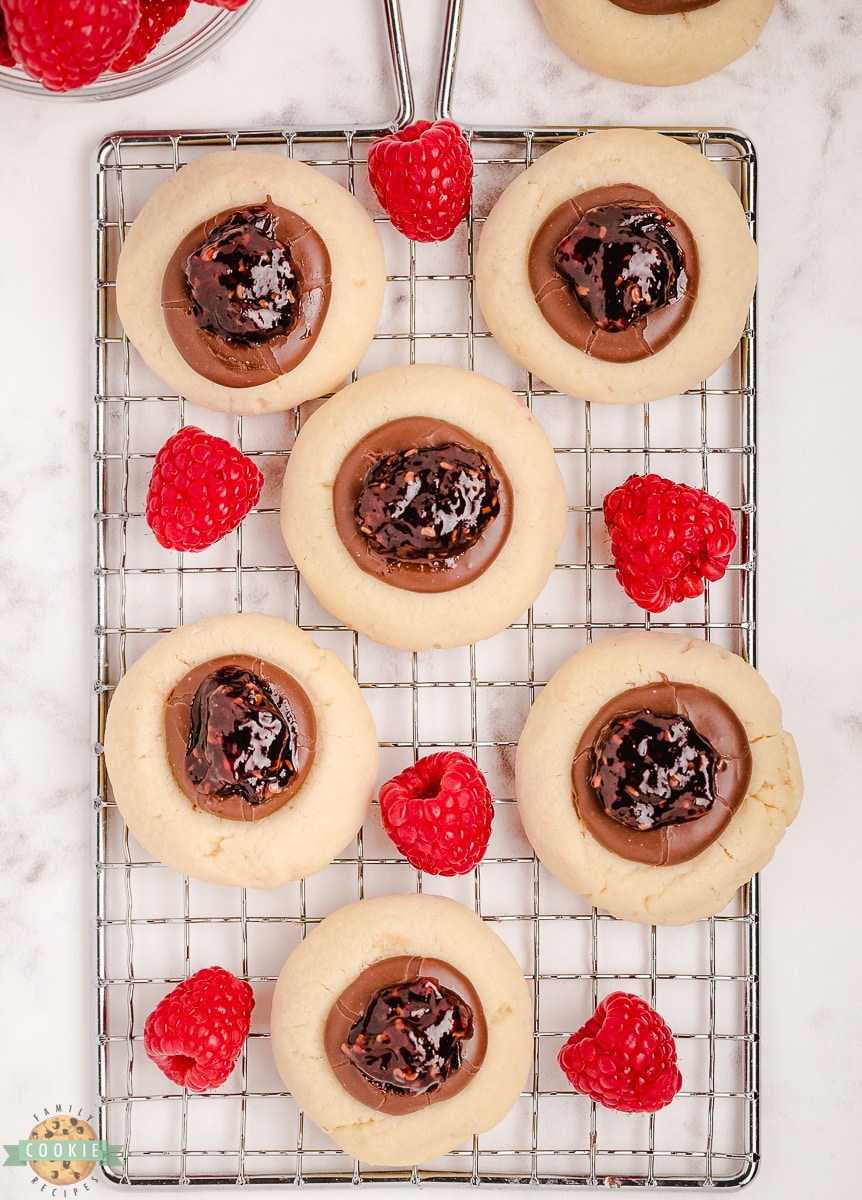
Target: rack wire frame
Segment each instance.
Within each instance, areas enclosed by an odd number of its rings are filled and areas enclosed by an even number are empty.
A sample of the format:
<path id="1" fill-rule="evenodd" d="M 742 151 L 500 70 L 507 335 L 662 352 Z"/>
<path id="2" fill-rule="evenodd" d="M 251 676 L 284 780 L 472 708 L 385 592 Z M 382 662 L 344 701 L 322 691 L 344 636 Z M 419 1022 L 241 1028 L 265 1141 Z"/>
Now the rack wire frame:
<path id="1" fill-rule="evenodd" d="M 558 886 L 535 860 L 517 819 L 511 764 L 523 715 L 554 668 L 578 646 L 621 627 L 682 629 L 722 643 L 754 661 L 756 556 L 754 304 L 738 352 L 719 374 L 683 396 L 615 411 L 563 397 L 501 358 L 473 297 L 473 252 L 488 208 L 507 180 L 560 140 L 588 130 L 468 130 L 476 164 L 476 191 L 469 218 L 450 245 L 425 247 L 395 235 L 366 185 L 365 152 L 377 129 L 121 134 L 105 140 L 97 157 L 94 439 L 96 623 L 94 798 L 96 903 L 95 992 L 99 1137 L 120 1146 L 119 1166 L 105 1168 L 106 1179 L 127 1185 L 360 1183 L 381 1182 L 643 1187 L 740 1187 L 754 1178 L 759 1158 L 758 880 L 752 880 L 719 916 L 677 929 L 634 926 L 593 909 Z M 382 324 L 357 375 L 396 362 L 445 361 L 501 377 L 529 405 L 551 434 L 569 493 L 569 528 L 549 586 L 520 621 L 491 641 L 453 652 L 389 653 L 341 626 L 317 606 L 281 547 L 277 531 L 279 478 L 305 411 L 265 419 L 202 414 L 149 376 L 119 327 L 113 300 L 114 269 L 121 238 L 149 191 L 192 156 L 223 147 L 265 147 L 302 158 L 339 179 L 375 213 L 391 269 Z M 381 829 L 377 805 L 354 843 L 323 872 L 271 894 L 203 885 L 155 864 L 130 837 L 112 801 L 100 746 L 110 695 L 127 665 L 164 632 L 209 612 L 256 608 L 286 616 L 338 651 L 353 670 L 379 726 L 383 779 L 432 749 L 459 746 L 479 761 L 495 795 L 495 823 L 487 856 L 469 876 L 451 881 L 423 877 L 395 856 Z M 525 1091 L 503 1124 L 431 1164 L 403 1170 L 372 1169 L 347 1157 L 299 1111 L 276 1075 L 268 1047 L 267 1001 L 287 951 L 339 904 L 385 891 L 444 891 L 474 908 L 519 956 L 533 995 L 534 1062 Z M 720 491 L 736 513 L 740 541 L 726 579 L 658 619 L 635 610 L 616 586 L 601 523 L 601 496 L 610 476 L 652 469 Z M 234 535 L 198 557 L 155 551 L 146 533 L 143 506 L 148 471 L 161 441 L 180 424 L 196 422 L 230 438 L 261 465 L 267 482 L 260 504 Z M 556 1052 L 604 994 L 618 988 L 637 992 L 659 1008 L 674 1027 L 683 1073 L 683 1092 L 661 1114 L 621 1118 L 573 1093 L 556 1065 Z M 143 1054 L 142 1022 L 161 994 L 213 958 L 249 979 L 258 999 L 252 1031 L 232 1078 L 213 1096 L 193 1096 L 166 1082 Z M 729 173 L 754 228 L 756 162 L 749 139 L 733 131 L 661 130 L 690 143 Z"/>

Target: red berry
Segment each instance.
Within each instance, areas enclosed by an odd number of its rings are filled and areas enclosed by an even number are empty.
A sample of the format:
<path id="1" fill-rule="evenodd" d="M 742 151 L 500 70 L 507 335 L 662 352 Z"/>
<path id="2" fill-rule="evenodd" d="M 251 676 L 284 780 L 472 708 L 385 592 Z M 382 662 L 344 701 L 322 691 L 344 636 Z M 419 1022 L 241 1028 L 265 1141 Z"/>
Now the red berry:
<path id="1" fill-rule="evenodd" d="M 472 189 L 473 162 L 470 149 L 459 128 L 454 122 L 446 120 L 432 122 L 422 120 L 372 143 L 368 152 L 369 179 L 378 199 L 395 227 L 407 237 L 422 242 L 442 241 L 450 237 L 459 223 L 467 215 Z"/>
<path id="2" fill-rule="evenodd" d="M 258 501 L 264 478 L 254 463 L 224 439 L 208 434 L 194 426 L 186 426 L 171 437 L 157 454 L 146 498 L 146 518 L 159 543 L 166 548 L 189 551 L 203 550 L 234 530 Z"/>
<path id="3" fill-rule="evenodd" d="M 425 757 L 383 785 L 378 796 L 384 828 L 400 852 L 414 868 L 444 876 L 461 875 L 471 870 L 483 857 L 489 840 L 493 813 L 492 799 L 484 777 L 472 759 L 455 751 L 436 753 Z"/>
<path id="4" fill-rule="evenodd" d="M 9 48 L 5 19 L 2 9 L 0 7 L 0 66 L 5 66 L 12 67 L 16 65 L 16 59 Z"/>
<path id="5" fill-rule="evenodd" d="M 206 3 L 215 6 L 220 7 L 229 11 L 235 11 L 247 3 L 247 0 L 201 0 L 202 3 Z"/>
<path id="6" fill-rule="evenodd" d="M 224 1083 L 233 1069 L 249 1031 L 254 999 L 252 990 L 248 983 L 235 977 L 222 967 L 214 966 L 198 971 L 164 997 L 146 1019 L 144 1031 L 144 1048 L 149 1057 L 169 1079 L 194 1092 L 210 1091 Z"/>
<path id="7" fill-rule="evenodd" d="M 662 612 L 672 603 L 703 594 L 705 579 L 715 582 L 723 577 L 737 539 L 731 509 L 707 492 L 651 474 L 644 476 L 633 475 L 605 496 L 603 508 L 618 580 L 628 596 L 642 608 L 653 613 Z"/>
<path id="8" fill-rule="evenodd" d="M 47 90 L 67 91 L 92 83 L 127 46 L 139 21 L 141 11 L 140 0 L 25 0 L 3 0 L 10 50 L 27 73 L 40 81 Z"/>
<path id="9" fill-rule="evenodd" d="M 115 73 L 121 73 L 144 61 L 149 54 L 171 28 L 178 24 L 188 9 L 191 0 L 140 0 L 141 8 L 141 15 L 131 41 L 118 57 L 111 62 L 110 70 Z"/>
<path id="10" fill-rule="evenodd" d="M 660 1015 L 638 996 L 622 992 L 614 992 L 605 998 L 585 1025 L 571 1036 L 559 1053 L 558 1062 L 574 1089 L 606 1107 L 625 1112 L 655 1112 L 668 1104 L 681 1088 L 682 1080 L 677 1065 L 676 1048 L 671 1031 Z"/>

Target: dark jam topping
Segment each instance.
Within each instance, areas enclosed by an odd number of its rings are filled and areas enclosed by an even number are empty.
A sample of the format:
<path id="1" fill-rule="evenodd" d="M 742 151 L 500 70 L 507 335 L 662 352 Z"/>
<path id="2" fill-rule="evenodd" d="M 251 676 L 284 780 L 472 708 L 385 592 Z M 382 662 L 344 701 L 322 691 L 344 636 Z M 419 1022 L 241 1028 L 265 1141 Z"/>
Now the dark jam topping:
<path id="1" fill-rule="evenodd" d="M 719 0 L 610 0 L 618 7 L 640 15 L 652 16 L 684 13 L 711 6 Z"/>
<path id="2" fill-rule="evenodd" d="M 455 993 L 441 986 L 436 979 L 424 977 L 383 988 L 373 994 L 363 1015 L 351 1026 L 342 1049 L 350 1061 L 369 1079 L 386 1090 L 416 1095 L 435 1090 L 460 1068 L 462 1059 L 462 1042 L 473 1035 L 472 1009 Z"/>
<path id="3" fill-rule="evenodd" d="M 297 281 L 289 251 L 274 235 L 275 217 L 263 205 L 236 211 L 223 223 L 215 227 L 203 245 L 188 257 L 185 269 L 194 306 L 194 314 L 201 327 L 246 344 L 262 341 L 270 335 L 287 333 L 293 324 L 297 307 Z"/>
<path id="4" fill-rule="evenodd" d="M 587 211 L 581 220 L 557 246 L 554 253 L 554 264 L 582 308 L 599 329 L 609 332 L 625 331 L 636 321 L 676 300 L 678 280 L 685 268 L 682 252 L 668 228 L 668 218 L 661 210 L 608 205 Z"/>
<path id="5" fill-rule="evenodd" d="M 684 716 L 676 715 L 657 715 L 648 709 L 615 718 L 604 727 L 596 740 L 593 752 L 594 773 L 591 781 L 608 815 L 630 828 L 647 830 L 697 819 L 711 810 L 715 797 L 713 776 L 715 755 L 712 747 Z"/>
<path id="6" fill-rule="evenodd" d="M 205 795 L 240 795 L 249 805 L 259 805 L 287 787 L 296 773 L 296 735 L 292 718 L 277 703 L 270 688 L 250 671 L 226 666 L 207 676 L 197 689 L 191 707 L 191 721 L 185 768 L 196 788 Z"/>
<path id="7" fill-rule="evenodd" d="M 454 558 L 475 544 L 499 513 L 498 481 L 488 462 L 478 451 L 452 443 L 437 447 L 412 448 L 387 455 L 378 461 L 367 475 L 355 507 L 356 524 L 371 548 L 388 560 L 435 563 Z"/>

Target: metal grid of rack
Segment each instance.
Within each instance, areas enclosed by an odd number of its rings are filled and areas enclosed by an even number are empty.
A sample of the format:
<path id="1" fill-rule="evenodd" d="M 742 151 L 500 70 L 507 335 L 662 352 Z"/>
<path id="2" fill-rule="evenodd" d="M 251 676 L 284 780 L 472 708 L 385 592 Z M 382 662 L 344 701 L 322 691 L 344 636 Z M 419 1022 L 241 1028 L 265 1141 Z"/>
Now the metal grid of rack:
<path id="1" fill-rule="evenodd" d="M 94 787 L 97 892 L 96 963 L 99 1136 L 121 1147 L 119 1167 L 107 1176 L 125 1184 L 283 1184 L 379 1181 L 702 1187 L 740 1186 L 752 1178 L 757 1166 L 758 912 L 756 879 L 717 917 L 680 928 L 637 927 L 591 909 L 537 865 L 518 822 L 513 785 L 514 749 L 532 698 L 561 662 L 587 641 L 623 627 L 682 628 L 754 658 L 755 478 L 753 313 L 737 354 L 698 389 L 648 406 L 598 407 L 560 396 L 507 360 L 487 332 L 473 295 L 472 255 L 487 210 L 508 181 L 557 141 L 585 130 L 469 131 L 476 163 L 475 197 L 469 218 L 449 244 L 410 244 L 391 229 L 366 182 L 365 151 L 377 129 L 119 135 L 105 141 L 98 156 L 94 432 L 97 602 Z M 287 556 L 277 527 L 280 478 L 303 412 L 244 418 L 199 411 L 151 377 L 119 328 L 113 301 L 114 271 L 123 233 L 157 183 L 192 157 L 217 146 L 265 147 L 306 160 L 350 188 L 376 216 L 390 271 L 382 323 L 358 375 L 398 362 L 443 361 L 492 375 L 522 397 L 551 435 L 568 489 L 569 521 L 558 564 L 538 601 L 509 630 L 476 646 L 410 655 L 387 650 L 339 625 L 317 605 Z M 356 841 L 323 872 L 270 893 L 204 885 L 152 862 L 128 834 L 111 798 L 99 749 L 110 695 L 126 666 L 166 631 L 212 612 L 264 610 L 294 620 L 351 666 L 374 715 L 381 743 L 381 781 L 433 749 L 459 747 L 477 758 L 495 798 L 494 828 L 487 856 L 470 875 L 452 881 L 423 877 L 392 853 L 375 807 Z M 421 1168 L 381 1172 L 349 1159 L 298 1110 L 274 1069 L 268 1038 L 269 1001 L 281 964 L 306 931 L 343 903 L 374 895 L 417 890 L 445 893 L 474 908 L 507 943 L 521 963 L 534 997 L 534 1061 L 527 1087 L 506 1120 L 465 1147 Z M 601 516 L 602 495 L 630 473 L 650 469 L 719 493 L 736 512 L 740 541 L 726 578 L 658 619 L 643 618 L 615 583 Z M 669 1108 L 653 1116 L 622 1116 L 597 1107 L 571 1091 L 555 1062 L 558 1049 L 604 994 L 622 986 L 656 1004 L 676 1033 L 684 1089 Z M 267 479 L 260 503 L 236 533 L 200 555 L 161 551 L 147 531 L 143 513 L 147 480 L 156 451 L 180 423 L 196 423 L 233 441 L 257 462 Z M 142 1051 L 145 1016 L 171 986 L 214 961 L 250 979 L 257 1001 L 250 1037 L 231 1080 L 211 1096 L 191 1096 L 165 1080 Z M 735 132 L 663 131 L 694 144 L 727 172 L 753 222 L 755 161 L 751 144 Z"/>

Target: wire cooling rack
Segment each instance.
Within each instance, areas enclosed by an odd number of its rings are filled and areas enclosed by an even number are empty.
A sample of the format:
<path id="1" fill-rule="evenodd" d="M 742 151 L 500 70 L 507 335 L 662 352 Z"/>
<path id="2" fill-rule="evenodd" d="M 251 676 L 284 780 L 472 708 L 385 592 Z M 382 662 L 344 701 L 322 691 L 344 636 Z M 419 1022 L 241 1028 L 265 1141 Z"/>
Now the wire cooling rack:
<path id="1" fill-rule="evenodd" d="M 96 163 L 95 478 L 96 648 L 94 791 L 97 895 L 96 967 L 99 1136 L 121 1149 L 106 1177 L 126 1185 L 366 1182 L 712 1187 L 740 1186 L 754 1177 L 758 1156 L 758 914 L 756 878 L 718 917 L 676 929 L 635 926 L 588 907 L 538 866 L 523 835 L 514 801 L 513 762 L 516 743 L 535 693 L 569 654 L 608 631 L 631 627 L 686 629 L 754 659 L 755 415 L 753 312 L 737 353 L 711 378 L 685 395 L 644 406 L 593 406 L 558 394 L 508 361 L 489 335 L 473 297 L 472 257 L 485 215 L 505 184 L 560 139 L 586 130 L 468 131 L 476 162 L 475 195 L 468 222 L 444 245 L 411 244 L 391 229 L 368 186 L 365 160 L 369 141 L 383 130 L 345 130 L 124 134 L 105 140 Z M 373 215 L 385 245 L 390 278 L 380 328 L 357 374 L 414 360 L 451 363 L 493 376 L 524 398 L 551 436 L 568 489 L 568 526 L 557 566 L 540 598 L 512 628 L 476 646 L 414 654 L 389 651 L 340 626 L 315 602 L 289 559 L 279 533 L 278 504 L 283 467 L 304 412 L 244 418 L 206 412 L 163 390 L 122 335 L 114 305 L 115 264 L 124 232 L 157 184 L 195 155 L 225 147 L 264 147 L 310 162 L 355 192 Z M 452 881 L 421 876 L 393 853 L 375 806 L 359 837 L 326 870 L 273 892 L 224 888 L 188 879 L 152 861 L 130 835 L 112 801 L 100 748 L 111 691 L 126 668 L 165 632 L 214 612 L 269 611 L 297 622 L 349 664 L 374 714 L 381 745 L 381 782 L 424 753 L 457 746 L 475 757 L 488 779 L 496 812 L 488 854 L 472 874 Z M 299 1111 L 274 1069 L 268 1035 L 269 1002 L 283 961 L 310 928 L 343 903 L 370 896 L 420 890 L 448 894 L 476 910 L 512 949 L 534 994 L 534 1058 L 526 1089 L 503 1123 L 435 1162 L 403 1171 L 373 1170 L 347 1157 Z M 726 578 L 656 620 L 637 611 L 616 585 L 601 515 L 602 496 L 629 474 L 650 470 L 709 489 L 732 505 L 741 537 Z M 653 1116 L 627 1116 L 596 1107 L 569 1087 L 555 1062 L 560 1047 L 605 994 L 620 988 L 641 994 L 658 1008 L 675 1031 L 684 1089 L 668 1108 Z M 163 441 L 182 423 L 195 423 L 230 439 L 259 464 L 266 481 L 259 505 L 234 534 L 199 555 L 160 550 L 145 525 L 144 498 L 152 461 Z M 188 974 L 215 961 L 249 979 L 257 998 L 251 1033 L 232 1078 L 213 1095 L 192 1096 L 165 1080 L 143 1052 L 143 1021 L 161 997 Z M 669 130 L 715 161 L 733 182 L 753 225 L 756 160 L 748 139 L 727 131 Z M 409 120 L 409 88 L 401 93 L 399 121 Z M 405 67 L 395 38 L 396 78 Z"/>

